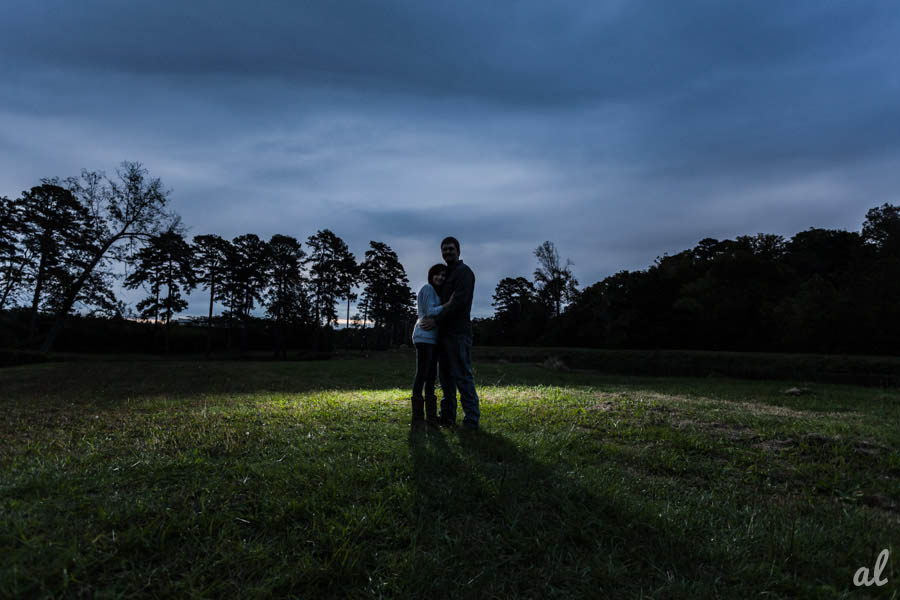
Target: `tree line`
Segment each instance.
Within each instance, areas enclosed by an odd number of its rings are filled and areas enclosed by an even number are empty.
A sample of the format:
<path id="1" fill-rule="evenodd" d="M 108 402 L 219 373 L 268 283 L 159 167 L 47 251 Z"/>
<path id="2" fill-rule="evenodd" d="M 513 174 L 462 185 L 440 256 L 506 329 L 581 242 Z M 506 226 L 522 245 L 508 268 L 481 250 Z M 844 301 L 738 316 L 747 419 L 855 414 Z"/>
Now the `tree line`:
<path id="1" fill-rule="evenodd" d="M 266 241 L 251 232 L 228 240 L 211 233 L 188 238 L 180 218 L 167 208 L 169 192 L 138 163 L 124 162 L 112 177 L 91 170 L 66 179 L 45 179 L 16 199 L 0 198 L 0 346 L 51 351 L 65 323 L 98 316 L 96 323 L 143 321 L 161 342 L 152 351 L 169 350 L 173 319 L 188 306 L 186 295 L 199 288 L 209 295 L 208 313 L 193 323 L 205 326 L 203 349 L 265 347 L 284 358 L 289 348 L 329 349 L 341 316 L 360 334 L 354 341 L 381 347 L 406 343 L 415 318 L 414 297 L 404 268 L 389 245 L 374 240 L 359 263 L 341 238 L 325 228 L 303 241 L 278 233 Z M 554 243 L 547 240 L 533 251 L 537 266 L 531 279 L 521 276 L 501 278 L 492 295 L 493 317 L 474 320 L 476 345 L 538 345 L 644 349 L 678 349 L 895 354 L 900 333 L 900 208 L 886 204 L 868 210 L 860 232 L 812 228 L 789 238 L 765 233 L 722 240 L 704 238 L 693 248 L 659 258 L 645 270 L 619 272 L 581 290 L 569 260 L 563 261 Z M 132 309 L 115 296 L 116 283 L 146 293 Z M 77 335 L 89 337 L 86 326 Z"/>
<path id="2" fill-rule="evenodd" d="M 539 264 L 533 282 L 523 277 L 505 278 L 497 285 L 494 295 L 495 316 L 476 322 L 476 338 L 484 345 L 541 345 L 641 349 L 685 349 L 835 353 L 897 354 L 900 337 L 900 207 L 887 204 L 868 210 L 860 232 L 815 228 L 801 231 L 789 239 L 769 233 L 722 240 L 706 238 L 690 249 L 660 257 L 644 271 L 621 271 L 579 291 L 568 264 L 562 264 L 549 241 L 535 251 Z"/>
<path id="3" fill-rule="evenodd" d="M 228 345 L 246 349 L 248 333 L 263 320 L 276 354 L 285 358 L 289 344 L 317 348 L 339 320 L 339 303 L 347 301 L 346 320 L 371 331 L 378 346 L 402 343 L 414 317 L 414 297 L 404 269 L 395 252 L 384 242 L 372 241 L 363 261 L 358 262 L 344 241 L 328 229 L 319 230 L 303 243 L 290 235 L 276 234 L 266 241 L 251 232 L 228 240 L 213 234 L 196 235 L 189 241 L 179 217 L 166 209 L 169 192 L 138 163 L 125 162 L 112 177 L 84 170 L 79 177 L 46 179 L 17 198 L 0 197 L 0 311 L 13 312 L 28 323 L 22 335 L 15 336 L 15 327 L 7 327 L 5 344 L 50 351 L 64 322 L 77 307 L 79 313 L 122 320 L 131 314 L 130 308 L 115 296 L 115 282 L 120 280 L 127 289 L 143 289 L 147 295 L 136 303 L 136 317 L 163 327 L 164 349 L 168 351 L 172 319 L 189 306 L 185 295 L 198 288 L 209 293 L 205 351 L 210 352 L 214 328 L 226 329 Z M 350 316 L 350 305 L 356 299 L 360 313 Z M 213 315 L 216 302 L 225 308 L 219 315 Z M 256 308 L 264 311 L 264 319 L 255 316 Z M 49 315 L 49 327 L 40 328 Z"/>

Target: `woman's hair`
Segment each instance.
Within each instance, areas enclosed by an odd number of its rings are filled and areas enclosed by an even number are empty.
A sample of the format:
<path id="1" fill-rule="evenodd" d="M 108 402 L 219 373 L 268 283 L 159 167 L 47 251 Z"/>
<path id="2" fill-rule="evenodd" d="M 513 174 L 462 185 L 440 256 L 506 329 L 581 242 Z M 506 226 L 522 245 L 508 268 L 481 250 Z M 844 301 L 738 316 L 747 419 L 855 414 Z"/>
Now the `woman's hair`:
<path id="1" fill-rule="evenodd" d="M 438 273 L 446 270 L 446 265 L 442 264 L 436 264 L 430 267 L 428 271 L 428 275 L 427 279 L 429 284 L 434 285 L 432 280 L 434 276 Z"/>

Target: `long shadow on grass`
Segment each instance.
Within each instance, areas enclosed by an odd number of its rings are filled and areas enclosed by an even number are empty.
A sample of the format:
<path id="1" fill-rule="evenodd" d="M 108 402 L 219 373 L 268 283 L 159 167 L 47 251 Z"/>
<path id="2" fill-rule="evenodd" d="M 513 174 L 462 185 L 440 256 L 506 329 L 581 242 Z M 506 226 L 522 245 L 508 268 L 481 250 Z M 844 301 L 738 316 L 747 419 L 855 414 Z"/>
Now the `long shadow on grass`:
<path id="1" fill-rule="evenodd" d="M 411 434 L 409 444 L 414 467 L 415 494 L 413 523 L 417 529 L 415 564 L 408 575 L 409 589 L 422 597 L 451 594 L 455 597 L 569 597 L 637 596 L 642 593 L 692 594 L 692 581 L 703 580 L 709 594 L 709 581 L 723 574 L 723 567 L 687 538 L 669 536 L 655 527 L 650 518 L 617 497 L 615 484 L 606 489 L 589 489 L 575 476 L 563 473 L 553 466 L 536 460 L 510 439 L 500 434 L 460 432 L 458 446 L 449 433 Z"/>

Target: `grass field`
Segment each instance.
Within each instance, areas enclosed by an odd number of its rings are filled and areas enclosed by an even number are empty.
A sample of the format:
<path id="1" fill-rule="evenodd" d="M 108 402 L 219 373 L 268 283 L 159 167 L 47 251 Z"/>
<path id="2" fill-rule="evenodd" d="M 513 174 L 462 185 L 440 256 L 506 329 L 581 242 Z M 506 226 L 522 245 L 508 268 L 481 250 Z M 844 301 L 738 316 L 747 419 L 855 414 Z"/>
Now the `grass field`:
<path id="1" fill-rule="evenodd" d="M 0 378 L 0 597 L 161 597 L 686 598 L 896 598 L 900 592 L 900 402 L 899 390 L 815 384 L 801 397 L 782 394 L 791 383 L 716 379 L 610 377 L 586 372 L 561 372 L 526 364 L 476 363 L 482 410 L 482 432 L 410 432 L 408 394 L 413 368 L 412 354 L 386 354 L 377 358 L 315 362 L 67 362 L 5 368 Z M 855 588 L 852 577 L 860 566 L 871 568 L 882 549 L 891 551 L 881 587 Z"/>

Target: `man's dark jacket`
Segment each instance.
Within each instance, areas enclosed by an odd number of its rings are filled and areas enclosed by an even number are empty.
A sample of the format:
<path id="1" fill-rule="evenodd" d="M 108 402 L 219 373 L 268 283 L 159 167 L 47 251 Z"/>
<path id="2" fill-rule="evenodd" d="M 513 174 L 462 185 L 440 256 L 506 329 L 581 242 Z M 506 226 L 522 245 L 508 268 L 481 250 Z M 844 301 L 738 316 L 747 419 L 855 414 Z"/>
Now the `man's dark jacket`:
<path id="1" fill-rule="evenodd" d="M 448 268 L 446 280 L 441 290 L 440 297 L 442 304 L 446 303 L 455 292 L 453 303 L 436 316 L 436 320 L 440 327 L 441 334 L 465 334 L 472 335 L 472 329 L 470 315 L 474 292 L 475 277 L 473 271 L 460 260 L 453 266 Z"/>

